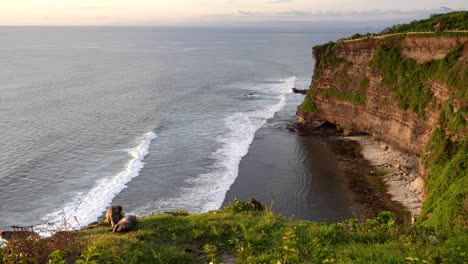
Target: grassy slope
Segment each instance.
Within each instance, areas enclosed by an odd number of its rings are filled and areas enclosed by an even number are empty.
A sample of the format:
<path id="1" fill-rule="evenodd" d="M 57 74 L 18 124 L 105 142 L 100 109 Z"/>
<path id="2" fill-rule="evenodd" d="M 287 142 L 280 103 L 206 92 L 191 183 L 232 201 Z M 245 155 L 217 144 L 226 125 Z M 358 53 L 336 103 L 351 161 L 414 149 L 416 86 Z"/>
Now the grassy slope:
<path id="1" fill-rule="evenodd" d="M 468 245 L 468 236 L 464 233 L 460 233 L 447 239 L 436 234 L 433 229 L 422 226 L 404 227 L 396 225 L 390 213 L 383 212 L 376 218 L 360 224 L 355 219 L 340 223 L 319 223 L 289 220 L 268 211 L 260 212 L 244 211 L 246 203 L 237 201 L 229 207 L 220 211 L 194 215 L 152 215 L 139 220 L 137 231 L 124 234 L 116 234 L 109 232 L 110 227 L 98 227 L 80 232 L 78 238 L 82 243 L 81 255 L 75 263 L 209 263 L 221 263 L 231 259 L 238 263 L 415 263 L 462 263 L 467 259 Z M 50 255 L 53 263 L 73 262 L 77 259 L 64 258 L 58 251 Z"/>
<path id="2" fill-rule="evenodd" d="M 237 263 L 354 263 L 399 263 L 424 261 L 452 263 L 461 262 L 468 251 L 467 236 L 456 236 L 436 244 L 431 242 L 433 230 L 422 227 L 409 229 L 395 225 L 389 214 L 384 213 L 378 218 L 361 225 L 352 220 L 345 223 L 328 223 L 322 224 L 303 221 L 292 221 L 268 212 L 245 212 L 235 213 L 231 208 L 219 212 L 185 216 L 156 215 L 141 219 L 138 231 L 123 235 L 112 234 L 108 232 L 108 228 L 100 228 L 83 232 L 83 237 L 90 241 L 83 257 L 100 262 L 129 263 L 133 260 L 137 263 L 208 263 L 209 261 L 220 262 L 228 256 L 237 257 Z"/>

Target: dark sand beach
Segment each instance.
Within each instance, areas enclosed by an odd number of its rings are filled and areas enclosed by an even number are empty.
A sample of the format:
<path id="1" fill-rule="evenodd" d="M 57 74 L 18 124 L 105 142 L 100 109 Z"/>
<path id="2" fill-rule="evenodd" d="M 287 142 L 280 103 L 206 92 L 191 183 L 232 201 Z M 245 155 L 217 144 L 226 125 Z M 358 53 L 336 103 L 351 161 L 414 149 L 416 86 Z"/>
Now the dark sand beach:
<path id="1" fill-rule="evenodd" d="M 389 174 L 387 170 L 375 165 L 372 156 L 362 154 L 369 149 L 357 141 L 344 137 L 332 126 L 327 126 L 317 130 L 310 130 L 298 132 L 291 132 L 288 128 L 293 126 L 294 116 L 290 115 L 292 109 L 285 109 L 278 114 L 257 132 L 248 153 L 240 162 L 238 177 L 227 193 L 223 205 L 228 205 L 233 199 L 248 200 L 253 198 L 271 207 L 274 212 L 298 219 L 317 221 L 340 221 L 351 218 L 364 219 L 374 217 L 381 211 L 392 211 L 399 222 L 409 222 L 410 214 L 403 205 L 388 193 L 388 185 L 382 176 Z"/>
<path id="2" fill-rule="evenodd" d="M 361 206 L 355 202 L 348 183 L 343 171 L 339 169 L 340 156 L 335 154 L 331 148 L 332 139 L 321 134 L 303 134 L 290 132 L 286 127 L 286 122 L 277 124 L 264 127 L 258 131 L 248 153 L 241 161 L 237 179 L 227 194 L 223 207 L 235 198 L 245 200 L 254 198 L 272 207 L 273 211 L 288 216 L 292 216 L 296 219 L 304 219 L 318 221 L 339 221 L 360 216 L 362 212 Z M 269 122 L 275 124 L 275 119 Z"/>

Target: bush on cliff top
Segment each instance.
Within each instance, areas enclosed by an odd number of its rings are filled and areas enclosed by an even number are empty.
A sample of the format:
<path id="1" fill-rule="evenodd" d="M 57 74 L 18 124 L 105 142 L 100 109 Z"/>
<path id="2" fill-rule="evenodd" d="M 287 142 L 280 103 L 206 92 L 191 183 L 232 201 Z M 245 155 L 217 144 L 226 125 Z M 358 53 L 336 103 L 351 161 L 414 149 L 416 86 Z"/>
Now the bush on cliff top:
<path id="1" fill-rule="evenodd" d="M 395 33 L 414 32 L 429 31 L 433 31 L 436 24 L 440 22 L 445 27 L 442 29 L 449 30 L 468 30 L 468 11 L 459 11 L 445 14 L 436 14 L 426 19 L 413 21 L 407 24 L 398 24 L 391 27 L 391 31 Z"/>

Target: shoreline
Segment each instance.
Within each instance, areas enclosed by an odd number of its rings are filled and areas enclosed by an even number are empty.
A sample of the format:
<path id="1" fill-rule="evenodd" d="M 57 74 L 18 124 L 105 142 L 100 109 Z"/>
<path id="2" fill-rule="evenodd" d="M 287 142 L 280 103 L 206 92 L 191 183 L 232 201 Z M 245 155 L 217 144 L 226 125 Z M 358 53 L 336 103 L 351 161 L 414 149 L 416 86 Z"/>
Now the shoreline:
<path id="1" fill-rule="evenodd" d="M 352 194 L 347 187 L 347 183 L 338 167 L 339 160 L 332 151 L 328 143 L 323 141 L 321 136 L 307 135 L 291 132 L 287 128 L 292 122 L 278 125 L 262 127 L 257 133 L 248 153 L 242 160 L 240 164 L 238 177 L 227 193 L 223 204 L 223 208 L 235 199 L 246 200 L 253 198 L 272 208 L 273 212 L 296 219 L 316 221 L 340 221 L 362 215 L 362 208 L 352 198 Z"/>
<path id="2" fill-rule="evenodd" d="M 283 120 L 283 125 L 279 127 L 262 127 L 257 133 L 247 156 L 243 158 L 239 167 L 239 174 L 226 196 L 222 207 L 226 206 L 235 198 L 243 200 L 255 198 L 268 205 L 273 206 L 273 210 L 288 217 L 316 221 L 339 221 L 349 218 L 356 218 L 363 221 L 375 217 L 380 211 L 391 211 L 400 223 L 411 223 L 413 218 L 420 214 L 422 203 L 423 180 L 418 176 L 418 156 L 391 149 L 386 144 L 373 140 L 371 135 L 345 136 L 334 126 L 325 126 L 314 129 L 303 129 L 292 133 L 293 119 Z M 302 179 L 284 167 L 292 167 L 296 174 L 304 174 Z M 297 145 L 284 150 L 290 143 Z M 287 163 L 283 163 L 283 159 L 290 159 Z M 303 192 L 299 196 L 294 192 Z M 297 181 L 301 182 L 302 186 L 298 186 Z M 296 173 L 302 170 L 309 172 Z M 335 156 L 330 158 L 330 153 Z"/>
<path id="3" fill-rule="evenodd" d="M 417 215 L 408 206 L 408 202 L 413 199 L 406 200 L 398 199 L 399 195 L 405 198 L 407 197 L 406 192 L 402 196 L 400 193 L 407 184 L 400 172 L 404 168 L 410 168 L 409 164 L 414 164 L 414 168 L 411 167 L 413 175 L 417 169 L 417 158 L 411 155 L 402 153 L 395 150 L 390 150 L 388 146 L 382 143 L 384 149 L 379 148 L 378 142 L 374 141 L 370 135 L 348 136 L 344 136 L 342 131 L 331 125 L 326 125 L 313 129 L 304 129 L 299 132 L 306 135 L 311 134 L 319 135 L 328 142 L 339 161 L 338 165 L 344 176 L 348 187 L 352 193 L 354 202 L 357 202 L 362 209 L 360 217 L 355 217 L 363 221 L 376 217 L 381 211 L 391 211 L 399 223 L 411 223 L 412 215 Z M 397 169 L 388 164 L 406 164 L 404 166 L 400 165 Z M 415 208 L 420 210 L 422 203 L 417 206 L 413 205 Z M 408 159 L 408 163 L 402 163 L 404 158 Z M 380 167 L 383 163 L 386 167 Z"/>

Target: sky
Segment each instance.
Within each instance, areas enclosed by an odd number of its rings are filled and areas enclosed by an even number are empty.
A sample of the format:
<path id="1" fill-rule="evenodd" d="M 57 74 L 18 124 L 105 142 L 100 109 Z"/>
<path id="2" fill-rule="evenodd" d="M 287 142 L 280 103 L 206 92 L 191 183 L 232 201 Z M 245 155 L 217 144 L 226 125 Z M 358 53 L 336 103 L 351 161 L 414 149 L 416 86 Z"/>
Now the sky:
<path id="1" fill-rule="evenodd" d="M 189 25 L 234 25 L 267 24 L 299 22 L 328 21 L 361 21 L 384 20 L 403 20 L 413 18 L 423 18 L 433 13 L 438 13 L 450 10 L 468 10 L 468 0 L 448 0 L 444 1 L 430 0 L 288 0 L 0 0 L 0 25 L 164 25 L 174 25 L 178 26 Z"/>

